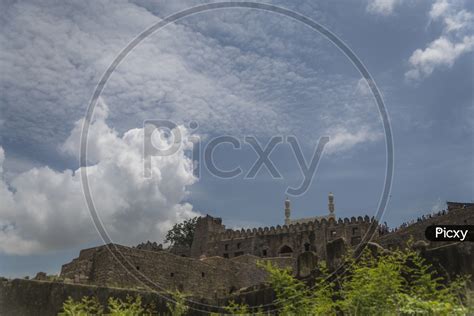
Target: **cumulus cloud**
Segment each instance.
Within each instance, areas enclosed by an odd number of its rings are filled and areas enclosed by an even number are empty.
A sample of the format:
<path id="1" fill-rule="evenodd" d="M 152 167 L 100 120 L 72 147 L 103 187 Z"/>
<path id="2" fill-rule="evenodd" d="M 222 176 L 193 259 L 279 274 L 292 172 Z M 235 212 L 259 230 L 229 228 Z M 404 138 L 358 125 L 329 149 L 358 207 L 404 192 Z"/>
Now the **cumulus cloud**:
<path id="1" fill-rule="evenodd" d="M 426 48 L 422 49 L 416 49 L 409 59 L 410 69 L 405 74 L 406 79 L 411 80 L 419 80 L 429 76 L 439 67 L 451 67 L 459 57 L 474 50 L 474 38 L 473 31 L 474 15 L 470 12 L 462 8 L 462 1 L 437 0 L 432 6 L 429 15 L 432 22 L 439 21 L 443 23 L 443 30 L 440 37 L 428 44 Z"/>
<path id="2" fill-rule="evenodd" d="M 2 178 L 0 185 L 0 252 L 23 255 L 48 250 L 55 250 L 78 245 L 97 240 L 98 238 L 83 197 L 80 176 L 81 172 L 87 171 L 94 202 L 104 225 L 114 241 L 126 244 L 132 244 L 149 239 L 161 241 L 165 233 L 175 222 L 198 215 L 189 203 L 183 202 L 187 193 L 186 187 L 197 181 L 192 172 L 192 162 L 184 153 L 191 145 L 188 140 L 186 129 L 179 127 L 183 137 L 180 149 L 174 155 L 157 157 L 152 162 L 153 177 L 149 179 L 143 178 L 143 129 L 132 129 L 121 135 L 107 125 L 106 120 L 108 113 L 107 107 L 103 104 L 91 125 L 89 151 L 94 164 L 77 170 L 54 171 L 48 167 L 34 168 L 18 175 L 7 184 Z M 82 122 L 78 121 L 62 148 L 65 153 L 76 155 Z M 5 159 L 4 151 L 0 146 L 0 167 Z M 165 138 L 158 137 L 157 141 L 166 142 Z"/>

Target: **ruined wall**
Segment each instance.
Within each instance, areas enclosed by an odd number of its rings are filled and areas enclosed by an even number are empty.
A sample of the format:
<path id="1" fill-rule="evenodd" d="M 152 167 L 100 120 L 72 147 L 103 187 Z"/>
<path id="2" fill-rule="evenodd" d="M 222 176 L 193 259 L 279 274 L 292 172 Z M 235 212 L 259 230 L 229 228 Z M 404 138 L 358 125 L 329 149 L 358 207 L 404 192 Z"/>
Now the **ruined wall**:
<path id="1" fill-rule="evenodd" d="M 228 260 L 221 257 L 211 257 L 200 259 L 177 256 L 165 251 L 158 252 L 141 250 L 118 245 L 111 246 L 112 253 L 104 246 L 90 249 L 86 252 L 80 252 L 86 256 L 75 259 L 69 264 L 64 265 L 61 272 L 62 277 L 77 280 L 76 274 L 83 273 L 88 282 L 93 284 L 124 287 L 133 287 L 142 286 L 141 282 L 122 266 L 120 261 L 114 258 L 113 253 L 119 258 L 124 257 L 130 264 L 135 274 L 140 274 L 166 290 L 178 290 L 198 296 L 209 298 L 224 296 L 238 289 L 254 285 L 265 281 L 267 275 L 265 271 L 257 267 L 255 263 L 258 258 L 249 256 Z M 294 266 L 293 258 L 276 258 L 271 260 L 275 261 L 279 266 Z M 83 267 L 91 267 L 86 272 Z"/>
<path id="2" fill-rule="evenodd" d="M 93 260 L 95 254 L 99 248 L 95 247 L 81 250 L 78 258 L 73 259 L 70 263 L 63 265 L 61 271 L 61 275 L 65 278 L 73 280 L 77 280 L 79 278 L 84 281 L 88 279 L 92 268 Z"/>
<path id="3" fill-rule="evenodd" d="M 221 256 L 225 258 L 233 258 L 245 254 L 250 254 L 261 257 L 276 257 L 288 255 L 295 258 L 300 254 L 306 251 L 311 251 L 317 254 L 318 258 L 325 259 L 327 255 L 326 250 L 326 244 L 332 240 L 342 237 L 349 241 L 353 245 L 357 245 L 371 225 L 371 220 L 368 216 L 355 218 L 355 217 L 336 220 L 331 218 L 328 220 L 324 219 L 302 224 L 293 224 L 281 226 L 249 229 L 245 230 L 221 230 L 226 227 L 221 224 L 221 229 L 207 230 L 201 229 L 196 231 L 195 235 L 195 239 L 199 245 L 199 249 L 193 245 L 194 249 L 192 255 L 198 257 L 202 255 L 209 256 Z M 203 240 L 207 242 L 198 242 Z"/>

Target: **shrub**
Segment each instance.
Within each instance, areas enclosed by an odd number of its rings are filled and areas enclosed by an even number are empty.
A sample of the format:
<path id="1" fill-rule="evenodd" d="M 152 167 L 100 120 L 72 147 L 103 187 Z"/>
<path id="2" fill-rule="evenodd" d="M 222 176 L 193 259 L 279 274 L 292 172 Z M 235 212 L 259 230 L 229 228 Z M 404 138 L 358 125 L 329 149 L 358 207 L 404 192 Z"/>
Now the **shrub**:
<path id="1" fill-rule="evenodd" d="M 167 307 L 169 310 L 172 316 L 180 316 L 186 314 L 189 308 L 186 304 L 185 298 L 184 294 L 178 291 L 172 293 L 172 296 L 174 301 L 173 303 L 169 302 L 167 303 Z"/>
<path id="2" fill-rule="evenodd" d="M 318 267 L 321 272 L 319 276 L 315 278 L 315 286 L 311 289 L 303 282 L 293 277 L 290 269 L 281 269 L 273 265 L 270 261 L 265 262 L 258 262 L 257 264 L 269 273 L 269 283 L 275 292 L 276 298 L 274 304 L 282 315 L 335 315 L 336 311 L 336 307 L 333 300 L 334 291 L 333 290 L 334 284 L 330 282 L 326 282 L 326 278 L 328 274 L 326 267 L 322 264 Z"/>
<path id="3" fill-rule="evenodd" d="M 103 309 L 96 297 L 89 297 L 85 296 L 79 301 L 74 301 L 70 296 L 63 304 L 63 311 L 57 315 L 61 316 L 80 316 L 99 315 L 103 315 Z"/>
<path id="4" fill-rule="evenodd" d="M 145 308 L 142 304 L 141 296 L 139 294 L 137 297 L 127 296 L 126 301 L 111 297 L 108 300 L 107 314 L 103 308 L 95 297 L 84 297 L 79 301 L 74 301 L 70 296 L 63 304 L 63 311 L 58 314 L 58 316 L 89 316 L 93 315 L 122 316 L 146 316 L 155 314 L 152 308 Z"/>
<path id="5" fill-rule="evenodd" d="M 290 270 L 280 269 L 274 266 L 269 262 L 257 264 L 269 273 L 269 283 L 275 292 L 276 298 L 275 304 L 281 315 L 334 315 L 338 314 L 351 315 L 467 315 L 468 311 L 461 298 L 467 298 L 466 283 L 467 277 L 458 279 L 449 283 L 441 277 L 436 277 L 436 271 L 416 252 L 408 248 L 404 250 L 398 250 L 376 256 L 367 249 L 362 254 L 358 260 L 348 258 L 348 266 L 345 274 L 337 279 L 337 283 L 329 281 L 329 274 L 323 263 L 318 267 L 319 273 L 314 282 L 314 286 L 310 288 L 303 282 L 293 277 Z"/>

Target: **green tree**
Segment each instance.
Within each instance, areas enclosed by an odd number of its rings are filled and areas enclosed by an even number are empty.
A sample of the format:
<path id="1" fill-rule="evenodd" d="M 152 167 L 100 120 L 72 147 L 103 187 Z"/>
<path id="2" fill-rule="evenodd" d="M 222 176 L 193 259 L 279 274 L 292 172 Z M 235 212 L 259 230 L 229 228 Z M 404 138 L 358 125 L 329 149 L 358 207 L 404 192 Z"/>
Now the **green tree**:
<path id="1" fill-rule="evenodd" d="M 326 281 L 328 272 L 324 264 L 318 265 L 319 275 L 314 279 L 315 284 L 313 288 L 309 288 L 304 282 L 293 277 L 290 269 L 281 269 L 272 264 L 269 260 L 256 263 L 261 267 L 267 271 L 269 275 L 269 283 L 276 295 L 275 305 L 281 315 L 336 315 L 336 306 L 333 300 L 334 290 L 334 283 Z"/>
<path id="2" fill-rule="evenodd" d="M 182 222 L 174 224 L 172 228 L 168 231 L 165 237 L 165 242 L 169 242 L 172 245 L 177 245 L 182 246 L 191 247 L 193 241 L 194 235 L 195 230 L 198 217 L 193 218 L 189 219 Z"/>

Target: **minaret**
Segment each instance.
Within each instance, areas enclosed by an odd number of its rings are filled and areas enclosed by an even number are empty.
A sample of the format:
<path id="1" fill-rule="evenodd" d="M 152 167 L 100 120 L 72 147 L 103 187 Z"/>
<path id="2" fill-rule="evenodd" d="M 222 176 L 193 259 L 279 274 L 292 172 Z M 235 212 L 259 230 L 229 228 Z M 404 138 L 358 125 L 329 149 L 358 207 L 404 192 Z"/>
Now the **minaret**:
<path id="1" fill-rule="evenodd" d="M 289 225 L 290 223 L 290 218 L 291 212 L 290 205 L 290 201 L 287 196 L 285 203 L 285 225 Z"/>
<path id="2" fill-rule="evenodd" d="M 334 217 L 335 208 L 334 201 L 334 195 L 331 191 L 328 195 L 328 205 L 329 215 Z"/>

